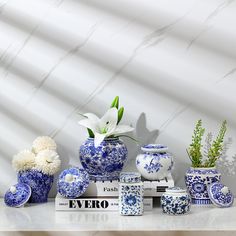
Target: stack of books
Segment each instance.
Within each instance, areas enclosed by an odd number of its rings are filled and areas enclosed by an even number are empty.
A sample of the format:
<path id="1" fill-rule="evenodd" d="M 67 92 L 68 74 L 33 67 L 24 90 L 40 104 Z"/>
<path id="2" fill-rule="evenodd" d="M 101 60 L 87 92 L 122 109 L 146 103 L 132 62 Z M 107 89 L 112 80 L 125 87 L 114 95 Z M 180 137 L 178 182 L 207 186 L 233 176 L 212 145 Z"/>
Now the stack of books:
<path id="1" fill-rule="evenodd" d="M 101 181 L 97 182 L 93 181 L 95 182 L 91 182 L 88 188 L 83 196 L 79 198 L 75 199 L 69 199 L 65 198 L 58 194 L 55 200 L 55 206 L 57 211 L 117 211 L 119 206 L 118 202 L 119 188 L 119 181 Z M 158 181 L 152 181 L 143 179 L 144 187 L 144 210 L 148 211 L 152 210 L 153 206 L 153 198 L 160 197 L 164 193 L 166 188 L 170 187 L 174 187 L 174 183 L 173 179 L 170 174 L 168 177 L 162 180 Z"/>

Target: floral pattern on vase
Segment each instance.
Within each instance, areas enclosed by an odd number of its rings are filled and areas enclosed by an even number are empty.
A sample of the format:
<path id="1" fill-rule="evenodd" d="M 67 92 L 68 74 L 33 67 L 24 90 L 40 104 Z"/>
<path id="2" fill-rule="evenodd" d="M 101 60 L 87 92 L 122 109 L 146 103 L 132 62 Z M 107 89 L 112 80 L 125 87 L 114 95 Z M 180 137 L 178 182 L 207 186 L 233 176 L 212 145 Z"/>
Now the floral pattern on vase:
<path id="1" fill-rule="evenodd" d="M 40 171 L 36 170 L 32 170 L 20 171 L 18 174 L 18 182 L 28 184 L 31 188 L 32 191 L 31 196 L 29 200 L 30 203 L 42 203 L 47 202 L 49 192 L 51 189 L 53 183 L 54 177 L 53 175 L 49 175 L 45 174 Z"/>
<path id="2" fill-rule="evenodd" d="M 167 152 L 168 148 L 166 146 L 158 144 L 149 144 L 147 145 L 146 145 L 141 148 L 144 153 L 143 154 L 139 154 L 136 159 L 136 167 L 143 177 L 149 180 L 159 180 L 163 179 L 169 175 L 171 171 L 173 165 L 173 161 L 172 156 Z"/>
<path id="3" fill-rule="evenodd" d="M 185 181 L 186 185 L 191 197 L 193 205 L 194 204 L 201 205 L 205 205 L 212 204 L 212 203 L 209 197 L 207 189 L 207 186 L 215 182 L 219 182 L 221 178 L 221 174 L 218 172 L 216 168 L 190 168 L 186 173 L 185 177 Z"/>
<path id="4" fill-rule="evenodd" d="M 107 138 L 97 147 L 94 146 L 94 139 L 88 138 L 85 142 L 80 148 L 80 160 L 83 167 L 88 173 L 90 177 L 90 180 L 102 181 L 111 180 L 119 180 L 119 175 L 123 168 L 127 160 L 128 152 L 127 148 L 122 140 L 115 138 Z"/>
<path id="5" fill-rule="evenodd" d="M 186 191 L 175 192 L 174 188 L 173 187 L 173 192 L 167 192 L 162 195 L 161 200 L 161 204 L 163 212 L 164 213 L 172 215 L 179 215 L 188 213 L 190 210 L 191 203 L 191 199 L 189 195 Z"/>

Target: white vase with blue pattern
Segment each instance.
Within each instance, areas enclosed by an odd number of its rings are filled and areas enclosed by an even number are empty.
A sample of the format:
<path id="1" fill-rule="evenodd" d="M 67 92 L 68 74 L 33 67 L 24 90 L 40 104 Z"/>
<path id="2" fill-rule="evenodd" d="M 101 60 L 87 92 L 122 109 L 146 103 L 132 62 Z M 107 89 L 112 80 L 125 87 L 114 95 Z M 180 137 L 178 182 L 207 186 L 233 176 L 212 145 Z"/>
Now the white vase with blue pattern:
<path id="1" fill-rule="evenodd" d="M 173 165 L 173 161 L 172 156 L 171 154 L 167 152 L 168 150 L 167 146 L 162 145 L 158 144 L 149 144 L 144 146 L 140 149 L 144 152 L 143 154 L 139 154 L 136 159 L 136 166 L 138 170 L 145 179 L 152 180 L 159 180 L 163 179 L 169 175 L 171 171 Z"/>
<path id="2" fill-rule="evenodd" d="M 127 160 L 128 152 L 127 147 L 121 139 L 117 138 L 108 138 L 104 140 L 98 147 L 95 147 L 93 138 L 88 138 L 85 143 L 81 145 L 80 150 L 80 160 L 83 167 L 88 173 L 90 177 L 90 180 L 100 181 L 115 180 L 119 180 L 119 175 L 123 168 Z"/>
<path id="3" fill-rule="evenodd" d="M 185 177 L 185 182 L 192 199 L 192 204 L 201 205 L 207 205 L 212 204 L 211 200 L 210 200 L 207 188 L 210 184 L 217 182 L 220 182 L 221 178 L 221 175 L 216 168 L 192 168 L 191 166 L 191 168 L 187 170 Z"/>
<path id="4" fill-rule="evenodd" d="M 164 213 L 171 215 L 182 215 L 187 213 L 190 211 L 191 201 L 190 195 L 188 194 L 186 190 L 179 187 L 173 187 L 171 188 L 167 188 L 165 193 L 162 195 L 161 200 L 161 204 L 163 212 Z"/>
<path id="5" fill-rule="evenodd" d="M 121 215 L 131 215 L 129 216 L 142 215 L 143 213 L 143 194 L 144 196 L 143 184 L 141 181 L 141 177 L 140 173 L 134 172 L 124 172 L 120 174 L 119 195 L 119 211 Z"/>

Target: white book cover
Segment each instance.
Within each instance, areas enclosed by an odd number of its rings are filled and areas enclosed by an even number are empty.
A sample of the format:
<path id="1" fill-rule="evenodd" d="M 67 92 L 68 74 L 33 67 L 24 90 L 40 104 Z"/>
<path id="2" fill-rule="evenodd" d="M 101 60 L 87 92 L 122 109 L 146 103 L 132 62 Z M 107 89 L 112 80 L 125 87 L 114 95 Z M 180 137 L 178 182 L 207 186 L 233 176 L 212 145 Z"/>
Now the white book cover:
<path id="1" fill-rule="evenodd" d="M 101 181 L 95 182 L 91 181 L 89 186 L 84 195 L 82 196 L 91 197 L 97 197 L 95 196 L 104 197 L 118 197 L 119 191 L 118 193 L 119 183 L 118 181 Z M 172 177 L 171 175 L 167 178 L 159 181 L 155 181 L 143 180 L 144 186 L 144 196 L 147 197 L 159 197 L 164 193 L 166 188 L 170 187 L 174 187 L 174 182 Z"/>
<path id="2" fill-rule="evenodd" d="M 75 199 L 68 199 L 63 197 L 59 194 L 57 194 L 55 201 L 55 207 L 56 211 L 118 211 L 119 207 L 118 197 L 103 197 L 95 198 L 83 197 Z M 151 211 L 153 208 L 153 199 L 149 197 L 150 198 L 144 198 L 144 211 Z"/>

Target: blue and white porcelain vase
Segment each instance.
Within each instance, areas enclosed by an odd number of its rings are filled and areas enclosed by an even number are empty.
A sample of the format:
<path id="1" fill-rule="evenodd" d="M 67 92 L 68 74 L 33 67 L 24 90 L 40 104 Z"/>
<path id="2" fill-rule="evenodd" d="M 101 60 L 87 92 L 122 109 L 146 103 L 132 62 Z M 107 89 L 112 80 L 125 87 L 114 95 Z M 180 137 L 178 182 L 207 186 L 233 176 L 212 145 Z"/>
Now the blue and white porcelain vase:
<path id="1" fill-rule="evenodd" d="M 136 166 L 138 170 L 145 179 L 152 180 L 159 180 L 163 179 L 169 175 L 171 171 L 173 165 L 173 161 L 172 156 L 171 154 L 167 152 L 168 150 L 167 146 L 162 145 L 158 144 L 149 144 L 144 146 L 140 149 L 143 151 L 143 154 L 139 154 L 136 159 Z"/>
<path id="2" fill-rule="evenodd" d="M 119 193 L 119 211 L 121 215 L 131 215 L 129 216 L 142 215 L 143 213 L 143 197 L 144 193 L 143 184 L 141 180 L 141 176 L 140 173 L 134 172 L 123 172 L 120 174 Z"/>
<path id="3" fill-rule="evenodd" d="M 188 190 L 190 194 L 192 200 L 192 204 L 203 205 L 213 204 L 212 203 L 209 197 L 207 187 L 211 184 L 215 182 L 220 182 L 221 176 L 221 175 L 216 168 L 191 168 L 187 170 L 185 177 L 185 182 Z"/>
<path id="4" fill-rule="evenodd" d="M 186 190 L 179 187 L 173 187 L 171 188 L 167 188 L 165 193 L 162 195 L 161 200 L 161 204 L 163 212 L 164 213 L 171 215 L 180 215 L 188 213 L 190 211 L 191 201 L 190 195 L 188 194 Z"/>
<path id="5" fill-rule="evenodd" d="M 31 196 L 29 200 L 30 203 L 42 203 L 47 202 L 48 198 L 49 190 L 50 192 L 53 183 L 54 177 L 53 175 L 49 175 L 45 174 L 40 171 L 32 169 L 33 170 L 20 171 L 18 174 L 18 182 L 28 184 L 31 188 L 31 192 L 32 190 Z"/>
<path id="6" fill-rule="evenodd" d="M 127 148 L 123 141 L 118 138 L 107 138 L 97 147 L 94 146 L 94 138 L 88 138 L 85 143 L 81 145 L 80 150 L 80 160 L 83 167 L 88 173 L 90 177 L 90 180 L 100 181 L 113 180 L 119 180 L 119 175 L 123 168 L 127 160 L 128 152 Z"/>

